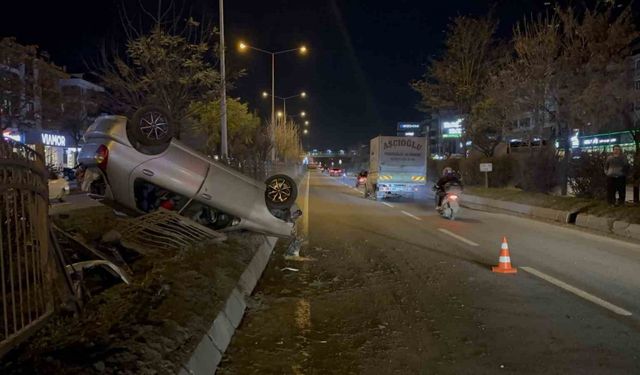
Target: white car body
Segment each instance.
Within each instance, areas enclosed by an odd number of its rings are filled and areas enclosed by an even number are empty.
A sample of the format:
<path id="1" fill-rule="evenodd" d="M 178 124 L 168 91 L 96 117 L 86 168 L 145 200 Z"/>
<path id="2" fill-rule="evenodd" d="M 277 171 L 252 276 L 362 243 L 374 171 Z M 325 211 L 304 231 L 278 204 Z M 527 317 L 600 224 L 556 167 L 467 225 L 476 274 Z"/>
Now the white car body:
<path id="1" fill-rule="evenodd" d="M 235 218 L 233 225 L 227 229 L 244 229 L 275 236 L 289 238 L 293 235 L 294 222 L 276 217 L 267 206 L 265 199 L 266 185 L 209 158 L 173 138 L 162 151 L 149 153 L 140 152 L 130 140 L 127 131 L 127 118 L 122 116 L 104 116 L 99 118 L 89 127 L 84 136 L 85 143 L 79 156 L 79 162 L 88 169 L 84 179 L 103 177 L 106 183 L 105 197 L 121 205 L 141 213 L 145 212 L 141 207 L 138 187 L 142 184 L 162 188 L 188 200 L 184 208 L 178 208 L 181 212 L 186 209 L 185 216 L 193 217 L 187 213 L 192 206 L 212 208 Z M 96 160 L 96 155 L 108 148 L 107 161 L 102 165 Z M 82 185 L 86 188 L 90 181 L 88 180 Z"/>

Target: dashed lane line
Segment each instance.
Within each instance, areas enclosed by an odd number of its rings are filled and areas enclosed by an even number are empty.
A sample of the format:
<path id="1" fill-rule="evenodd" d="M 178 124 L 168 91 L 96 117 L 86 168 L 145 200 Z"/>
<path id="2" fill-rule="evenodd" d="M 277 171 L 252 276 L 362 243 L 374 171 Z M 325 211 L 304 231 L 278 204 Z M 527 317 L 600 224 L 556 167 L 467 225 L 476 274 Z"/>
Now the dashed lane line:
<path id="1" fill-rule="evenodd" d="M 448 235 L 471 246 L 472 246 L 476 247 L 480 245 L 476 243 L 463 237 L 443 228 L 438 228 L 439 231 Z"/>
<path id="2" fill-rule="evenodd" d="M 410 213 L 403 210 L 401 212 L 407 216 L 408 216 L 416 220 L 421 221 L 423 220 L 421 218 L 414 215 Z"/>
<path id="3" fill-rule="evenodd" d="M 386 202 L 381 202 L 382 204 L 392 208 L 394 208 L 394 206 Z"/>
<path id="4" fill-rule="evenodd" d="M 546 281 L 569 292 L 609 310 L 619 315 L 628 316 L 632 315 L 631 311 L 626 310 L 600 298 L 580 289 L 566 283 L 542 272 L 530 267 L 520 267 L 521 269 Z"/>

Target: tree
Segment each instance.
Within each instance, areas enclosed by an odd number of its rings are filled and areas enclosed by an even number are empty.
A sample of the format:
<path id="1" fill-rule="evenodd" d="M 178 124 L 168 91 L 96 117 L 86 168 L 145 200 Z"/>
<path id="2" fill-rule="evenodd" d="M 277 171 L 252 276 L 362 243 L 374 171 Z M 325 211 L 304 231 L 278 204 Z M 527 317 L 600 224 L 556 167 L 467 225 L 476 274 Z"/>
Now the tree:
<path id="1" fill-rule="evenodd" d="M 241 102 L 239 98 L 227 98 L 227 125 L 229 149 L 231 155 L 235 158 L 243 158 L 251 148 L 260 126 L 260 118 L 254 113 L 250 112 L 247 104 Z M 220 114 L 221 110 L 220 99 L 212 102 L 200 102 L 193 104 L 190 110 L 194 123 L 194 130 L 205 136 L 207 140 L 206 145 L 207 153 L 218 150 L 220 145 Z"/>
<path id="2" fill-rule="evenodd" d="M 301 143 L 299 126 L 292 120 L 277 119 L 275 129 L 275 144 L 278 160 L 282 160 L 286 162 L 294 161 L 299 159 L 303 152 L 302 144 Z"/>
<path id="3" fill-rule="evenodd" d="M 127 36 L 126 48 L 123 55 L 115 48 L 108 54 L 105 50 L 98 66 L 98 74 L 107 89 L 113 112 L 128 115 L 145 105 L 157 105 L 163 107 L 168 111 L 178 128 L 176 136 L 180 137 L 181 124 L 191 115 L 192 102 L 213 102 L 219 97 L 220 77 L 216 67 L 218 46 L 215 42 L 216 30 L 212 24 L 204 19 L 196 20 L 176 7 L 173 1 L 165 8 L 159 0 L 156 16 L 139 3 L 142 16 L 140 20 L 132 20 L 123 8 L 120 13 L 120 18 Z M 242 72 L 229 75 L 232 80 Z"/>
<path id="4" fill-rule="evenodd" d="M 481 114 L 487 114 L 491 112 L 487 106 L 495 106 L 499 103 L 486 97 L 486 90 L 493 75 L 498 71 L 506 56 L 504 47 L 494 38 L 497 23 L 488 16 L 478 19 L 461 16 L 454 19 L 448 28 L 444 54 L 440 59 L 433 60 L 423 78 L 411 83 L 412 88 L 420 93 L 422 98 L 419 108 L 426 112 L 452 109 L 464 116 L 465 139 L 473 138 L 483 151 L 492 154 L 495 146 L 487 145 L 494 143 L 492 136 L 501 132 L 487 119 L 474 126 L 472 122 Z M 475 115 L 471 115 L 477 105 Z"/>
<path id="5" fill-rule="evenodd" d="M 142 106 L 152 104 L 166 108 L 178 126 L 190 115 L 191 104 L 196 101 L 213 101 L 218 97 L 220 77 L 214 66 L 208 62 L 207 55 L 211 55 L 209 43 L 203 41 L 191 42 L 181 35 L 171 35 L 158 25 L 150 33 L 128 41 L 125 58 L 115 57 L 111 63 L 104 59 L 100 76 L 113 102 L 114 112 L 130 114 Z"/>
<path id="6" fill-rule="evenodd" d="M 412 87 L 421 94 L 422 98 L 421 104 L 423 109 L 447 109 L 454 108 L 465 114 L 470 113 L 472 106 L 478 102 L 488 81 L 494 66 L 493 61 L 494 54 L 493 49 L 496 44 L 494 37 L 496 23 L 488 17 L 479 19 L 459 16 L 449 25 L 446 39 L 444 55 L 439 59 L 433 60 L 422 80 L 412 82 Z"/>
<path id="7" fill-rule="evenodd" d="M 512 128 L 513 122 L 520 110 L 512 90 L 516 85 L 517 76 L 509 67 L 508 59 L 504 58 L 501 70 L 494 72 L 486 85 L 482 98 L 472 107 L 466 131 L 466 138 L 471 140 L 474 147 L 488 157 L 494 156 L 496 147 L 504 141 L 504 137 Z"/>
<path id="8" fill-rule="evenodd" d="M 552 15 L 541 15 L 530 21 L 524 21 L 514 29 L 515 59 L 510 68 L 520 76 L 518 84 L 514 89 L 519 102 L 537 116 L 537 127 L 546 121 L 553 123 L 555 130 L 554 138 L 558 140 L 564 152 L 561 174 L 561 188 L 564 195 L 567 190 L 568 170 L 571 153 L 570 138 L 573 130 L 596 129 L 613 121 L 619 114 L 614 114 L 611 109 L 617 107 L 613 104 L 628 92 L 628 82 L 618 87 L 614 83 L 621 83 L 624 64 L 628 63 L 631 42 L 638 36 L 633 25 L 629 6 L 618 11 L 611 3 L 597 5 L 594 9 L 555 8 Z"/>

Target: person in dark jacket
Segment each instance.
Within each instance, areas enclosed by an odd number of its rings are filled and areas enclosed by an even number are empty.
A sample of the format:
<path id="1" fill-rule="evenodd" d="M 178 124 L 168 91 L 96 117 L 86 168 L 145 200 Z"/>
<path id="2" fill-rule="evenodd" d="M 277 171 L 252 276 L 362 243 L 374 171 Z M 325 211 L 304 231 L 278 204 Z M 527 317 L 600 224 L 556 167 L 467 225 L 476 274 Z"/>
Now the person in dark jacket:
<path id="1" fill-rule="evenodd" d="M 630 170 L 630 166 L 626 157 L 622 152 L 620 145 L 614 145 L 612 154 L 606 159 L 604 167 L 604 172 L 606 176 L 607 182 L 606 186 L 607 190 L 607 202 L 611 205 L 616 204 L 616 192 L 618 195 L 617 205 L 623 205 L 626 197 L 626 177 Z"/>
<path id="2" fill-rule="evenodd" d="M 445 167 L 442 172 L 442 177 L 439 179 L 434 187 L 436 194 L 436 208 L 439 208 L 442 202 L 442 200 L 446 193 L 445 189 L 446 185 L 451 184 L 461 185 L 461 182 L 459 178 L 452 168 L 448 167 Z"/>

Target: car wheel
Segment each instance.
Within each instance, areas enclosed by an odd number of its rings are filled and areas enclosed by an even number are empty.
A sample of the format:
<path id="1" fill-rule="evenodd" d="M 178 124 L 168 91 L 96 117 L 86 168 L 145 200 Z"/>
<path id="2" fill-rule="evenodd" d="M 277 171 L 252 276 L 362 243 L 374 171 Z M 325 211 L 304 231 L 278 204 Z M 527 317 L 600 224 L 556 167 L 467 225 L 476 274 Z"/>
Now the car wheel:
<path id="1" fill-rule="evenodd" d="M 129 129 L 134 140 L 145 146 L 156 146 L 169 143 L 175 132 L 175 125 L 170 117 L 169 113 L 163 108 L 156 106 L 144 106 L 134 113 L 128 124 Z"/>
<path id="2" fill-rule="evenodd" d="M 279 174 L 269 177 L 266 181 L 265 199 L 267 206 L 271 209 L 284 209 L 289 208 L 294 204 L 297 197 L 297 187 L 295 181 L 286 175 Z"/>

